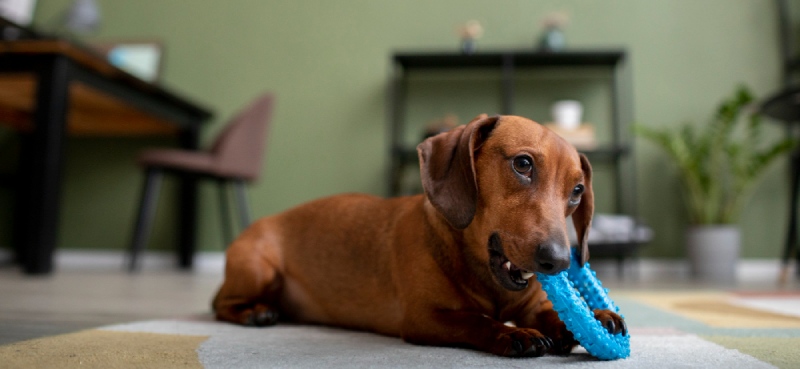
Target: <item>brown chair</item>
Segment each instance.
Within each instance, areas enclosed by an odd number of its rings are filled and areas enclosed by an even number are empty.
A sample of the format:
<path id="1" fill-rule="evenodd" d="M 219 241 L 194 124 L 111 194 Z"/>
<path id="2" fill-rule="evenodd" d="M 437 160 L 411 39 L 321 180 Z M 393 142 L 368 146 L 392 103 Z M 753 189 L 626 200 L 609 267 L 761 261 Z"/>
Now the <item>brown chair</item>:
<path id="1" fill-rule="evenodd" d="M 209 151 L 194 151 L 174 149 L 153 149 L 143 150 L 137 161 L 145 170 L 146 176 L 140 202 L 132 241 L 129 251 L 128 269 L 133 272 L 139 269 L 138 258 L 145 246 L 153 220 L 161 181 L 164 173 L 187 175 L 193 178 L 207 178 L 218 181 L 219 185 L 225 243 L 232 241 L 227 189 L 230 183 L 234 184 L 239 211 L 239 218 L 243 228 L 250 224 L 250 215 L 246 200 L 245 183 L 253 181 L 260 176 L 266 139 L 274 98 L 272 94 L 267 93 L 259 97 L 232 119 L 219 135 Z"/>

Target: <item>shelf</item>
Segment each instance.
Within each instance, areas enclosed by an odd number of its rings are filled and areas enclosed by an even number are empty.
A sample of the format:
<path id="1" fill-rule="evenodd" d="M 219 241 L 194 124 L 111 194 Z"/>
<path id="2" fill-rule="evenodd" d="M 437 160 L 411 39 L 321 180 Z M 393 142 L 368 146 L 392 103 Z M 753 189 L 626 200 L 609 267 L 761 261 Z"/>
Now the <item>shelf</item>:
<path id="1" fill-rule="evenodd" d="M 606 243 L 602 242 L 596 243 L 589 243 L 590 254 L 593 256 L 617 256 L 621 254 L 629 254 L 637 250 L 647 242 L 610 242 Z"/>
<path id="2" fill-rule="evenodd" d="M 628 155 L 631 151 L 630 145 L 622 145 L 615 147 L 610 146 L 608 147 L 601 147 L 596 149 L 590 150 L 579 150 L 579 152 L 585 154 L 590 161 L 614 161 L 619 159 L 624 156 Z"/>
<path id="3" fill-rule="evenodd" d="M 393 58 L 395 63 L 407 70 L 414 69 L 443 69 L 466 68 L 499 68 L 511 63 L 515 67 L 548 67 L 601 66 L 614 67 L 624 59 L 626 54 L 623 50 L 604 50 L 600 51 L 586 50 L 576 50 L 556 52 L 544 52 L 521 50 L 516 51 L 478 52 L 471 54 L 465 54 L 450 52 L 430 52 L 396 53 Z"/>
<path id="4" fill-rule="evenodd" d="M 496 72 L 493 76 L 499 83 L 501 89 L 490 93 L 500 96 L 500 112 L 505 115 L 513 115 L 515 94 L 518 85 L 528 82 L 516 80 L 515 75 L 520 71 L 530 71 L 562 68 L 574 77 L 589 69 L 603 69 L 609 73 L 608 88 L 611 118 L 609 125 L 612 141 L 593 150 L 582 150 L 591 161 L 610 165 L 616 185 L 613 187 L 616 213 L 635 214 L 634 186 L 628 178 L 635 178 L 631 143 L 622 139 L 622 133 L 631 117 L 623 117 L 623 92 L 629 91 L 630 85 L 628 76 L 630 72 L 627 53 L 624 49 L 575 49 L 557 52 L 545 52 L 528 49 L 489 50 L 466 54 L 455 51 L 427 50 L 401 51 L 392 55 L 390 61 L 395 65 L 390 106 L 389 130 L 390 134 L 390 165 L 388 173 L 388 194 L 392 196 L 404 193 L 402 179 L 406 172 L 406 168 L 415 166 L 418 161 L 416 150 L 404 140 L 409 89 L 409 78 L 416 72 L 436 73 L 443 72 L 487 71 Z"/>

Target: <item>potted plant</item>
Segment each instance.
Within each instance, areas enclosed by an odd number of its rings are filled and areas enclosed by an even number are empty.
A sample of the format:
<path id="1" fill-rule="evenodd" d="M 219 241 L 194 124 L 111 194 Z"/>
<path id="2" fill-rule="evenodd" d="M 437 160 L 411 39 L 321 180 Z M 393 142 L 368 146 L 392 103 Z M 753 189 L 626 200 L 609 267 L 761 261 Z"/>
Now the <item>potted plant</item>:
<path id="1" fill-rule="evenodd" d="M 796 143 L 794 139 L 785 139 L 767 144 L 763 144 L 761 119 L 753 104 L 754 98 L 748 88 L 740 86 L 732 95 L 720 104 L 711 122 L 706 125 L 687 124 L 659 129 L 639 124 L 635 126 L 635 132 L 663 149 L 674 161 L 680 172 L 689 216 L 690 226 L 687 232 L 687 251 L 693 276 L 701 280 L 730 283 L 735 281 L 740 245 L 740 230 L 736 224 L 743 207 L 757 181 L 771 163 L 781 155 L 793 149 Z"/>

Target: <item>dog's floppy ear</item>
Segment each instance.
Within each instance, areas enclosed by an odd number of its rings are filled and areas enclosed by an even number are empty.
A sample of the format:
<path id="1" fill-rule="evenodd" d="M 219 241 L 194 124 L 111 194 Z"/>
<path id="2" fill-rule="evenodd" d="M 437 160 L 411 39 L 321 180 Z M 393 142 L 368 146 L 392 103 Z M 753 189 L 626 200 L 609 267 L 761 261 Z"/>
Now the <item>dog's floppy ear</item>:
<path id="1" fill-rule="evenodd" d="M 589 260 L 588 239 L 588 233 L 590 229 L 593 215 L 594 207 L 592 183 L 592 169 L 590 164 L 585 155 L 580 154 L 580 160 L 584 178 L 584 192 L 582 196 L 581 201 L 577 208 L 572 215 L 572 220 L 576 231 L 578 242 L 578 262 L 581 267 Z"/>
<path id="2" fill-rule="evenodd" d="M 494 127 L 499 117 L 482 114 L 466 125 L 456 127 L 449 131 L 427 139 L 417 146 L 420 168 L 421 180 L 425 194 L 434 207 L 443 215 L 452 226 L 458 229 L 464 229 L 470 224 L 475 214 L 478 195 L 474 164 L 474 154 Z"/>

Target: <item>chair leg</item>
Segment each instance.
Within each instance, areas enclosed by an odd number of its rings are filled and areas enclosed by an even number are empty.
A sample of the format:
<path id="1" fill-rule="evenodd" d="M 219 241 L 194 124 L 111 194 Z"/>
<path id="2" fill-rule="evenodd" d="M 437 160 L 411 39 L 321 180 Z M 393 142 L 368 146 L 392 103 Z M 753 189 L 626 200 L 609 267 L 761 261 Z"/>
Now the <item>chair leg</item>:
<path id="1" fill-rule="evenodd" d="M 129 251 L 129 261 L 128 268 L 129 272 L 133 272 L 138 271 L 139 267 L 138 259 L 143 249 L 148 238 L 154 217 L 163 174 L 162 170 L 155 168 L 147 168 L 146 175 L 139 206 L 132 242 Z"/>
<path id="2" fill-rule="evenodd" d="M 251 221 L 250 210 L 248 204 L 246 193 L 246 185 L 244 180 L 238 179 L 239 180 L 234 180 L 234 184 L 236 191 L 238 206 L 240 212 L 239 215 L 240 221 L 242 228 L 246 228 L 250 225 Z"/>
<path id="3" fill-rule="evenodd" d="M 220 204 L 222 225 L 223 243 L 226 247 L 233 241 L 230 209 L 227 182 L 228 181 L 220 179 L 218 182 Z"/>

